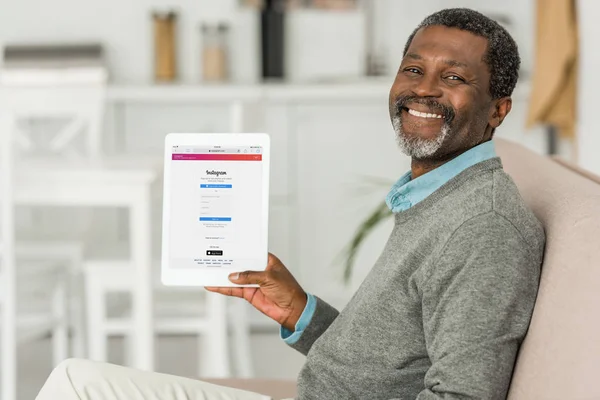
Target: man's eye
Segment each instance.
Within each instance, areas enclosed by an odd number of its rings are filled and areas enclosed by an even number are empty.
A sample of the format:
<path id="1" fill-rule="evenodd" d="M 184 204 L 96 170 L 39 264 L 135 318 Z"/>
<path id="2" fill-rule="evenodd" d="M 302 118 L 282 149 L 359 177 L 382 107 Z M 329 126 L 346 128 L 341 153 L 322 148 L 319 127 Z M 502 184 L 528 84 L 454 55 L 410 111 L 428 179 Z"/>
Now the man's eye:
<path id="1" fill-rule="evenodd" d="M 407 68 L 403 71 L 416 74 L 420 74 L 420 72 L 417 68 L 413 68 L 409 67 L 410 68 Z"/>
<path id="2" fill-rule="evenodd" d="M 446 79 L 454 81 L 464 82 L 466 81 L 462 78 L 456 75 L 449 75 L 451 76 L 447 76 Z"/>

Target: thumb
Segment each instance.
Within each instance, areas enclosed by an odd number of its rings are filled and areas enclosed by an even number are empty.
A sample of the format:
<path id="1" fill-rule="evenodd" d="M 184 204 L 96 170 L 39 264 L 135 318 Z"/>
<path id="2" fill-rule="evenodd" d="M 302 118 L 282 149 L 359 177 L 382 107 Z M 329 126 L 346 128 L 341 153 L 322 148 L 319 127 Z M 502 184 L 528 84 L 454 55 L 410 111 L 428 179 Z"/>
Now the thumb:
<path id="1" fill-rule="evenodd" d="M 231 282 L 238 284 L 263 284 L 266 280 L 266 273 L 263 271 L 243 271 L 245 272 L 233 273 L 228 276 L 228 277 Z"/>

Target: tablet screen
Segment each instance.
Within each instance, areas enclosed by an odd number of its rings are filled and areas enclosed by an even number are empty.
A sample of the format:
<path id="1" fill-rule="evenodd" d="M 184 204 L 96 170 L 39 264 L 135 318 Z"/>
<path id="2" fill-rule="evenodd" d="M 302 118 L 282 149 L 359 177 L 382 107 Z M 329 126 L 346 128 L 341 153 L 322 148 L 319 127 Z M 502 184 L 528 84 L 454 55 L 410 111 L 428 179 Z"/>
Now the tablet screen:
<path id="1" fill-rule="evenodd" d="M 264 220 L 261 214 L 263 198 L 263 150 L 262 146 L 171 145 L 170 191 L 169 262 L 171 268 L 186 269 L 214 269 L 221 268 L 242 269 L 253 267 L 264 260 L 264 250 L 261 241 L 262 224 Z"/>

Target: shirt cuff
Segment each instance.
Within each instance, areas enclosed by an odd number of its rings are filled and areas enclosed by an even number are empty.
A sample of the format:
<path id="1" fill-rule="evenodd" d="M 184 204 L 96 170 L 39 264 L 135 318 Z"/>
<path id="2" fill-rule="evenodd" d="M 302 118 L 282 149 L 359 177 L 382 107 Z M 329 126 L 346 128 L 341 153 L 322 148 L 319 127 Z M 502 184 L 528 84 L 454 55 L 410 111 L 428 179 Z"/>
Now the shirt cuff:
<path id="1" fill-rule="evenodd" d="M 307 303 L 304 310 L 300 317 L 295 326 L 295 330 L 291 331 L 283 326 L 280 327 L 280 337 L 286 344 L 291 345 L 295 344 L 300 338 L 303 332 L 310 322 L 315 312 L 317 302 L 315 296 L 307 292 Z"/>

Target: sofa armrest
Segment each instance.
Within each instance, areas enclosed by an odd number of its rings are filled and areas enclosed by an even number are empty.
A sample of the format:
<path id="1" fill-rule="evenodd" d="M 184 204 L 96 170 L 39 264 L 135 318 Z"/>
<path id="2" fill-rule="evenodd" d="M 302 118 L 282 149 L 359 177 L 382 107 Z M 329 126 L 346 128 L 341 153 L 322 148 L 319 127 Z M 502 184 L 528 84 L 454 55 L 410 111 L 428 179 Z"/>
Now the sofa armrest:
<path id="1" fill-rule="evenodd" d="M 571 162 L 566 160 L 560 156 L 551 156 L 552 160 L 564 167 L 599 184 L 600 184 L 600 176 L 593 173 L 578 166 Z"/>
<path id="2" fill-rule="evenodd" d="M 266 379 L 201 379 L 205 382 L 212 383 L 218 385 L 249 391 L 266 395 L 271 397 L 275 400 L 295 397 L 297 393 L 295 381 Z"/>

